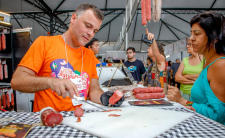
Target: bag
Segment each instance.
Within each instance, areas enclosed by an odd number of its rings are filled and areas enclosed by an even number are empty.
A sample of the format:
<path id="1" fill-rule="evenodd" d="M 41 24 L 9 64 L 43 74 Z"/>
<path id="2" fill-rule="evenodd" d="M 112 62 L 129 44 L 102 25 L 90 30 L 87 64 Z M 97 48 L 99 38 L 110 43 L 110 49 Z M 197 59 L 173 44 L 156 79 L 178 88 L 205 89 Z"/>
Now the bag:
<path id="1" fill-rule="evenodd" d="M 173 79 L 173 72 L 170 72 L 170 79 Z"/>

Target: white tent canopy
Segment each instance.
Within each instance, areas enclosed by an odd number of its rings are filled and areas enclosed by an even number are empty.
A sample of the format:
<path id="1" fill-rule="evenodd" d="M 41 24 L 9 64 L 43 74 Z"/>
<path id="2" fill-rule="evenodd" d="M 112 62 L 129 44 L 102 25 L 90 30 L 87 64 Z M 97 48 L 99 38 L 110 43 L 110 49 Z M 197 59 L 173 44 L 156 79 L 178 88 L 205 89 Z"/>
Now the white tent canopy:
<path id="1" fill-rule="evenodd" d="M 117 41 L 119 33 L 120 33 L 124 17 L 124 12 L 127 0 L 0 0 L 0 11 L 12 14 L 11 24 L 12 23 L 14 29 L 16 29 L 28 27 L 32 27 L 31 38 L 34 41 L 38 36 L 43 35 L 47 35 L 47 31 L 50 31 L 50 12 L 54 13 L 53 18 L 53 29 L 54 35 L 60 34 L 66 31 L 66 27 L 68 27 L 72 13 L 77 7 L 79 5 L 83 3 L 90 3 L 95 5 L 102 10 L 105 15 L 105 19 L 103 21 L 101 30 L 94 36 L 103 42 L 113 42 Z M 190 26 L 188 22 L 190 21 L 192 17 L 201 12 L 212 10 L 220 13 L 225 14 L 225 0 L 162 0 L 162 10 L 161 21 L 157 22 L 150 21 L 147 25 L 148 30 L 155 35 L 155 39 L 162 42 L 165 45 L 169 43 L 187 38 L 190 34 Z M 140 3 L 139 7 L 134 17 L 131 25 L 128 32 L 128 41 L 136 41 L 140 42 L 142 33 L 145 33 L 145 27 L 141 23 L 141 16 Z"/>

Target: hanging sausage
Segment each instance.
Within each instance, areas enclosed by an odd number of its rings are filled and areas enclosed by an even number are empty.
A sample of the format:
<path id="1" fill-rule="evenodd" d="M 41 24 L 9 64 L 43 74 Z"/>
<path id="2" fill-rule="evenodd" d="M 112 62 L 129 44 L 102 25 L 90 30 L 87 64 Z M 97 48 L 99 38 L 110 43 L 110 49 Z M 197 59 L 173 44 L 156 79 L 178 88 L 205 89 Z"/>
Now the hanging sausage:
<path id="1" fill-rule="evenodd" d="M 5 62 L 4 69 L 4 76 L 6 80 L 8 77 L 8 68 L 6 63 Z"/>
<path id="2" fill-rule="evenodd" d="M 2 50 L 5 50 L 6 48 L 6 38 L 4 34 L 2 34 L 1 38 L 2 46 Z"/>
<path id="3" fill-rule="evenodd" d="M 1 63 L 0 64 L 0 80 L 3 80 L 3 67 Z"/>
<path id="4" fill-rule="evenodd" d="M 152 3 L 152 17 L 154 21 L 155 23 L 155 21 L 159 21 L 161 17 L 161 12 L 162 4 L 162 0 L 153 0 Z"/>
<path id="5" fill-rule="evenodd" d="M 0 38 L 0 52 L 2 49 L 2 45 L 1 40 Z M 0 37 L 1 38 L 1 34 Z"/>
<path id="6" fill-rule="evenodd" d="M 14 106 L 14 96 L 12 91 L 11 96 L 11 105 Z"/>
<path id="7" fill-rule="evenodd" d="M 162 4 L 162 0 L 156 0 L 155 5 L 156 3 L 156 10 L 155 8 L 156 12 L 156 18 L 155 16 L 156 21 L 159 21 L 161 17 L 161 12 Z"/>
<path id="8" fill-rule="evenodd" d="M 0 97 L 0 109 L 2 109 L 1 106 L 1 94 Z"/>
<path id="9" fill-rule="evenodd" d="M 146 8 L 145 4 L 146 4 L 145 0 L 141 0 L 141 7 L 142 21 L 142 25 L 146 26 L 147 25 L 146 14 Z"/>
<path id="10" fill-rule="evenodd" d="M 146 6 L 145 4 L 146 8 L 146 20 L 150 22 L 151 20 L 151 0 L 146 0 L 146 4 L 145 2 Z"/>
<path id="11" fill-rule="evenodd" d="M 2 95 L 3 107 L 4 110 L 6 107 L 6 98 L 4 92 Z"/>
<path id="12" fill-rule="evenodd" d="M 7 105 L 8 108 L 10 108 L 10 100 L 9 95 L 10 94 L 6 93 Z"/>

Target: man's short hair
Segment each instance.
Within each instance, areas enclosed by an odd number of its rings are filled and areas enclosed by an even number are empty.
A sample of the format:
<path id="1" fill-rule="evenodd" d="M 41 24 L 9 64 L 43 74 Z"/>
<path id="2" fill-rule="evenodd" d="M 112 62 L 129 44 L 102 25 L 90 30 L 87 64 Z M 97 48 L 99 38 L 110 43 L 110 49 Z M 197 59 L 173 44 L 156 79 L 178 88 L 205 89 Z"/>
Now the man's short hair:
<path id="1" fill-rule="evenodd" d="M 178 58 L 174 61 L 178 61 L 179 60 L 180 62 L 180 59 Z"/>
<path id="2" fill-rule="evenodd" d="M 85 11 L 89 9 L 91 9 L 96 17 L 101 20 L 105 19 L 104 18 L 104 16 L 101 10 L 94 5 L 92 4 L 84 3 L 80 5 L 79 5 L 75 11 L 73 12 L 77 15 L 78 19 L 83 13 Z"/>
<path id="3" fill-rule="evenodd" d="M 135 52 L 135 48 L 131 47 L 129 47 L 129 49 L 128 47 L 126 51 L 131 50 L 134 52 Z"/>
<path id="4" fill-rule="evenodd" d="M 92 40 L 88 42 L 85 46 L 87 48 L 90 46 L 92 49 L 92 46 L 95 41 L 100 41 L 96 38 L 92 38 Z"/>

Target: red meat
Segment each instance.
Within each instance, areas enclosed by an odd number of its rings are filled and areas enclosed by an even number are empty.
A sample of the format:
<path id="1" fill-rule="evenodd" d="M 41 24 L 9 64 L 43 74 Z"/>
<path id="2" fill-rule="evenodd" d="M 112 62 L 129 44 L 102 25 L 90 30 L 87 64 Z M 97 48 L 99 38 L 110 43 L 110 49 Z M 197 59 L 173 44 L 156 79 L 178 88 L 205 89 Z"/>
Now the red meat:
<path id="1" fill-rule="evenodd" d="M 7 102 L 7 106 L 9 109 L 10 105 L 10 100 L 8 92 L 6 95 Z"/>
<path id="2" fill-rule="evenodd" d="M 47 108 L 43 108 L 40 112 L 40 115 L 42 123 L 46 126 L 54 127 L 55 125 L 59 125 L 63 120 L 63 116 L 52 108 L 50 107 L 45 107 Z"/>
<path id="3" fill-rule="evenodd" d="M 112 114 L 107 115 L 110 117 L 118 117 L 122 115 Z"/>
<path id="4" fill-rule="evenodd" d="M 165 98 L 165 93 L 138 93 L 134 95 L 136 99 L 143 100 L 150 99 L 154 99 Z"/>
<path id="5" fill-rule="evenodd" d="M 120 91 L 118 90 L 117 89 L 109 99 L 109 102 L 111 105 L 115 105 L 123 96 L 124 94 Z"/>
<path id="6" fill-rule="evenodd" d="M 11 105 L 14 106 L 14 96 L 12 92 L 11 95 Z"/>
<path id="7" fill-rule="evenodd" d="M 145 7 L 146 3 L 145 0 L 141 0 L 141 7 L 142 21 L 142 25 L 146 26 L 147 25 L 146 14 L 146 5 Z"/>
<path id="8" fill-rule="evenodd" d="M 146 8 L 146 20 L 150 22 L 151 18 L 151 0 L 146 0 L 146 4 L 145 2 L 146 6 L 145 4 Z"/>
<path id="9" fill-rule="evenodd" d="M 2 95 L 3 105 L 3 109 L 7 108 L 6 107 L 6 98 L 4 92 Z"/>
<path id="10" fill-rule="evenodd" d="M 82 117 L 84 113 L 84 111 L 81 107 L 77 107 L 74 111 L 74 115 L 77 117 Z"/>
<path id="11" fill-rule="evenodd" d="M 163 88 L 159 87 L 146 87 L 144 88 L 137 88 L 133 89 L 133 92 L 136 93 L 159 93 L 163 92 Z"/>

